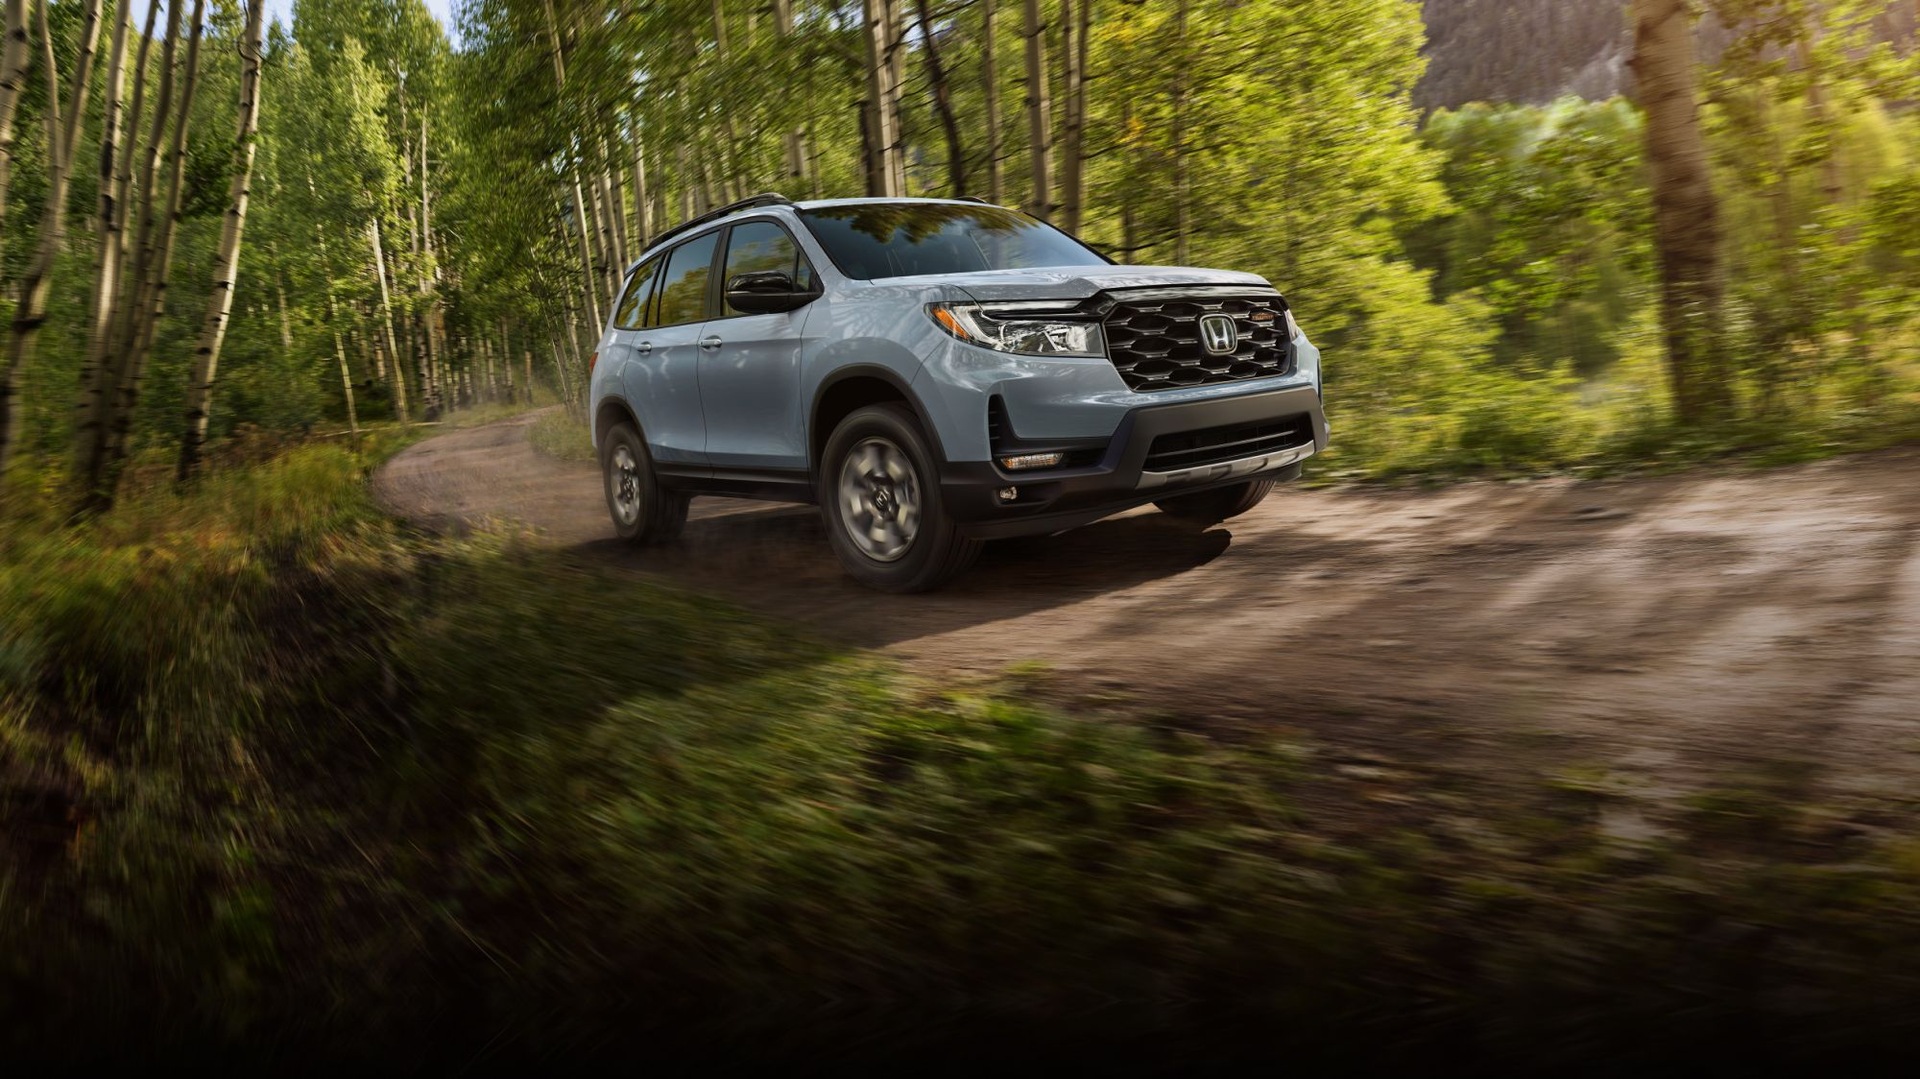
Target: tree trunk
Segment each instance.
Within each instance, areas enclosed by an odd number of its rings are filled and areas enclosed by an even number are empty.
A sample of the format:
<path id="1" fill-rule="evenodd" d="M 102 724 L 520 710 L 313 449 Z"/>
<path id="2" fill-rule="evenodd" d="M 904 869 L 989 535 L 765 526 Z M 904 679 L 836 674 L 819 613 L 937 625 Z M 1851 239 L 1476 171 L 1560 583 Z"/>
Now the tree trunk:
<path id="1" fill-rule="evenodd" d="M 501 358 L 506 396 L 511 401 L 516 399 L 513 376 L 511 338 L 509 332 L 507 320 L 502 318 L 499 322 Z M 531 384 L 529 380 L 526 384 L 528 392 L 526 403 L 531 404 Z"/>
<path id="2" fill-rule="evenodd" d="M 357 440 L 359 433 L 356 405 L 349 363 L 339 330 L 335 325 L 332 333 L 337 363 L 343 390 L 343 396 L 350 432 Z"/>
<path id="3" fill-rule="evenodd" d="M 1186 114 L 1188 87 L 1185 67 L 1188 45 L 1187 34 L 1189 6 L 1188 0 L 1178 0 L 1175 17 L 1176 59 L 1171 107 L 1172 111 L 1173 162 L 1175 170 L 1176 239 L 1174 263 L 1183 266 L 1191 262 L 1191 173 L 1186 141 Z"/>
<path id="4" fill-rule="evenodd" d="M 591 239 L 591 227 L 587 214 L 579 167 L 577 160 L 573 169 L 571 192 L 573 217 L 579 236 L 583 272 L 588 283 L 589 300 L 597 324 L 599 309 L 594 293 L 595 267 Z M 544 8 L 551 45 L 551 58 L 555 70 L 557 86 L 564 91 L 567 81 L 565 58 L 559 27 L 552 0 L 544 0 Z"/>
<path id="5" fill-rule="evenodd" d="M 568 363 L 565 355 L 567 350 L 561 339 L 570 335 L 557 333 L 550 327 L 549 332 L 553 361 L 556 372 L 557 390 L 565 407 L 571 409 L 572 399 L 567 371 Z"/>
<path id="6" fill-rule="evenodd" d="M 604 164 L 602 172 L 604 184 L 608 191 L 608 202 L 611 214 L 614 260 L 614 303 L 617 303 L 619 286 L 627 265 L 631 260 L 628 245 L 628 224 L 625 209 L 625 193 L 622 181 L 622 171 L 613 154 L 613 140 L 602 137 Z"/>
<path id="7" fill-rule="evenodd" d="M 14 119 L 20 95 L 24 91 L 31 65 L 32 45 L 30 34 L 31 10 L 28 0 L 6 0 L 6 23 L 4 45 L 0 47 L 0 236 L 4 236 L 4 225 L 14 146 Z"/>
<path id="8" fill-rule="evenodd" d="M 804 126 L 797 125 L 787 128 L 783 133 L 783 152 L 786 177 L 797 184 L 804 184 L 807 178 L 807 162 L 804 145 L 805 135 Z M 776 34 L 783 42 L 792 37 L 793 29 L 792 0 L 772 0 Z"/>
<path id="9" fill-rule="evenodd" d="M 1085 69 L 1088 57 L 1091 0 L 1062 0 L 1061 13 L 1064 40 L 1065 100 L 1061 164 L 1061 226 L 1070 233 L 1077 233 L 1080 227 L 1084 194 L 1084 134 L 1086 111 Z"/>
<path id="10" fill-rule="evenodd" d="M 1025 0 L 1026 91 L 1025 104 L 1028 113 L 1031 174 L 1031 192 L 1027 207 L 1030 214 L 1043 220 L 1049 219 L 1053 208 L 1051 192 L 1051 121 L 1046 66 L 1045 23 L 1042 18 L 1041 0 Z"/>
<path id="11" fill-rule="evenodd" d="M 1121 231 L 1121 250 L 1131 255 L 1137 249 L 1135 240 L 1136 234 L 1134 202 L 1128 193 L 1120 199 Z M 1123 97 L 1121 104 L 1121 131 L 1130 131 L 1132 127 L 1132 108 L 1131 101 Z M 1123 168 L 1127 162 L 1123 147 Z"/>
<path id="12" fill-rule="evenodd" d="M 123 0 L 118 14 L 103 111 L 103 131 L 98 171 L 99 203 L 91 319 L 79 381 L 81 392 L 77 401 L 74 428 L 76 454 L 88 443 L 104 417 L 102 411 L 108 398 L 107 373 L 115 344 L 109 339 L 128 246 L 126 227 L 133 160 L 137 141 L 137 122 L 144 102 L 146 73 L 159 5 L 158 0 L 150 1 L 137 53 L 130 109 L 126 108 L 125 79 L 126 40 L 132 1 Z M 135 130 L 129 133 L 127 117 L 134 119 Z"/>
<path id="13" fill-rule="evenodd" d="M 899 106 L 901 27 L 897 0 L 865 0 L 864 10 L 868 68 L 869 194 L 878 197 L 899 197 L 905 193 L 904 154 L 901 138 Z"/>
<path id="14" fill-rule="evenodd" d="M 622 265 L 611 206 L 612 190 L 605 166 L 593 171 L 593 209 L 598 235 L 598 249 L 600 254 L 601 288 L 609 309 L 617 302 Z"/>
<path id="15" fill-rule="evenodd" d="M 394 331 L 393 312 L 385 265 L 385 257 L 378 217 L 369 221 L 369 234 L 374 271 L 378 285 L 381 310 L 381 321 L 385 345 L 385 355 L 393 360 L 390 380 L 396 416 L 402 427 L 410 424 L 406 378 Z"/>
<path id="16" fill-rule="evenodd" d="M 290 309 L 288 304 L 284 277 L 277 268 L 274 275 L 282 350 L 291 355 L 293 348 L 293 340 Z M 277 255 L 270 254 L 270 261 L 278 263 Z"/>
<path id="17" fill-rule="evenodd" d="M 1817 20 L 1822 16 L 1814 13 L 1815 25 L 1801 29 L 1796 45 L 1797 58 L 1807 81 L 1807 102 L 1812 123 L 1822 139 L 1821 182 L 1823 200 L 1828 207 L 1839 207 L 1845 199 L 1845 187 L 1837 137 L 1840 131 L 1828 97 L 1824 74 L 1814 50 L 1818 46 L 1822 31 Z"/>
<path id="18" fill-rule="evenodd" d="M 697 189 L 690 163 L 691 160 L 686 142 L 682 142 L 675 150 L 675 169 L 679 178 L 679 222 L 688 221 L 697 211 Z"/>
<path id="19" fill-rule="evenodd" d="M 712 163 L 713 155 L 703 150 L 699 155 L 702 181 L 696 202 L 696 213 L 705 214 L 721 206 L 724 196 L 715 183 Z"/>
<path id="20" fill-rule="evenodd" d="M 1660 261 L 1663 324 L 1668 354 L 1669 379 L 1677 415 L 1684 424 L 1723 418 L 1731 409 L 1732 397 L 1720 343 L 1724 286 L 1718 205 L 1712 186 L 1708 154 L 1700 124 L 1693 32 L 1695 20 L 1685 0 L 1633 0 L 1636 35 L 1633 65 L 1641 107 L 1646 111 L 1646 138 L 1655 214 L 1655 245 Z"/>
<path id="21" fill-rule="evenodd" d="M 984 101 L 984 117 L 988 174 L 988 200 L 999 205 L 1004 199 L 1004 172 L 995 35 L 995 0 L 982 0 L 982 82 Z"/>
<path id="22" fill-rule="evenodd" d="M 349 361 L 340 330 L 341 319 L 334 292 L 332 272 L 323 235 L 318 246 L 325 286 L 327 318 L 333 339 L 337 362 L 342 384 L 344 404 L 351 434 L 357 439 L 359 433 L 356 404 Z M 316 234 L 320 230 L 316 223 Z"/>
<path id="23" fill-rule="evenodd" d="M 948 153 L 949 195 L 957 198 L 967 193 L 965 158 L 959 126 L 952 100 L 948 78 L 942 63 L 928 0 L 916 0 L 924 56 L 933 93 L 934 103 L 943 128 Z"/>
<path id="24" fill-rule="evenodd" d="M 58 83 L 45 0 L 40 0 L 44 67 L 47 80 L 48 188 L 35 254 L 20 279 L 5 370 L 0 373 L 0 478 L 4 478 L 22 433 L 22 377 L 45 319 L 55 261 L 65 241 L 66 205 L 72 170 L 72 160 L 85 126 L 86 105 L 99 29 L 100 0 L 88 0 L 83 11 L 78 46 L 64 123 L 61 118 Z"/>
<path id="25" fill-rule="evenodd" d="M 195 355 L 185 408 L 185 426 L 175 478 L 183 482 L 195 475 L 208 425 L 212 392 L 232 303 L 239 262 L 242 236 L 251 194 L 250 185 L 259 119 L 262 64 L 262 22 L 265 0 L 252 0 L 247 7 L 244 37 L 238 48 L 241 65 L 238 106 L 227 212 L 224 219 L 211 294 Z M 283 334 L 287 331 L 282 291 Z"/>
<path id="26" fill-rule="evenodd" d="M 669 196 L 669 183 L 667 177 L 663 176 L 652 185 L 653 197 L 652 219 L 656 229 L 663 229 L 667 224 L 671 215 L 671 202 Z M 661 158 L 655 157 L 656 168 L 661 167 Z"/>
<path id="27" fill-rule="evenodd" d="M 137 402 L 141 359 L 136 348 L 143 304 L 149 301 L 153 284 L 151 271 L 155 263 L 156 208 L 159 203 L 158 172 L 161 149 L 172 115 L 176 79 L 175 58 L 181 27 L 181 6 L 178 1 L 168 4 L 168 21 L 160 58 L 160 78 L 136 187 L 131 176 L 131 158 L 141 140 L 129 137 L 125 165 L 129 175 L 119 182 L 130 199 L 136 191 L 140 200 L 137 233 L 133 244 L 122 253 L 122 264 L 98 374 L 99 386 L 86 416 L 77 429 L 76 477 L 81 491 L 75 512 L 82 515 L 105 510 L 113 500 L 113 444 L 122 410 Z M 143 61 L 136 71 L 135 91 L 129 115 L 137 121 L 143 102 L 144 54 L 153 37 L 149 32 L 143 45 Z"/>
<path id="28" fill-rule="evenodd" d="M 131 432 L 146 367 L 150 358 L 160 318 L 164 315 L 173 255 L 184 198 L 186 159 L 194 101 L 199 83 L 199 58 L 204 29 L 205 0 L 195 0 L 187 40 L 187 55 L 182 76 L 182 89 L 169 148 L 168 194 L 164 217 L 160 220 L 151 258 L 152 272 L 147 296 L 135 313 L 132 332 L 123 341 L 129 357 L 109 429 L 103 486 L 95 492 L 99 499 L 94 509 L 109 509 L 117 491 L 119 477 L 130 450 Z"/>
<path id="29" fill-rule="evenodd" d="M 432 199 L 430 186 L 428 114 L 424 104 L 421 111 L 419 154 L 419 210 L 421 222 L 421 248 L 423 257 L 417 280 L 417 294 L 421 299 L 426 367 L 432 372 L 433 404 L 437 411 L 444 411 L 449 407 L 444 398 L 445 381 L 442 375 L 447 359 L 443 328 L 443 305 L 439 287 L 439 271 L 432 227 Z"/>
<path id="30" fill-rule="evenodd" d="M 636 236 L 635 257 L 643 252 L 650 243 L 655 227 L 654 209 L 650 200 L 649 181 L 640 127 L 636 119 L 632 127 L 632 135 L 634 151 L 633 174 Z M 510 369 L 510 355 L 504 355 L 502 363 Z"/>

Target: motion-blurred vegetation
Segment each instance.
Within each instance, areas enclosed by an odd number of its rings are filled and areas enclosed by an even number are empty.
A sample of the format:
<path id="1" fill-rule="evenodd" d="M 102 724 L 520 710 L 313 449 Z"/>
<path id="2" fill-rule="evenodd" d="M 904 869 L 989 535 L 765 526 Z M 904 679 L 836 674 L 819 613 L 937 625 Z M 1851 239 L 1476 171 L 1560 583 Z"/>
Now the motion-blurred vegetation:
<path id="1" fill-rule="evenodd" d="M 919 684 L 882 662 L 825 648 L 792 629 L 494 533 L 456 540 L 411 534 L 372 507 L 363 482 L 376 456 L 329 444 L 225 459 L 191 495 L 143 486 L 109 517 L 59 530 L 56 488 L 18 475 L 0 559 L 0 1041 L 84 1056 L 237 1038 L 288 1055 L 316 1048 L 403 1068 L 459 1036 L 507 1058 L 581 1049 L 626 1028 L 637 1052 L 780 1031 L 820 1051 L 882 1017 L 902 1031 L 902 1007 L 938 1024 L 1021 1020 L 1038 1036 L 1224 1027 L 1313 1043 L 1316 1018 L 1392 1031 L 1372 1047 L 1334 1046 L 1345 1058 L 1420 1044 L 1429 1025 L 1469 1031 L 1479 1048 L 1577 1058 L 1622 1029 L 1648 1035 L 1765 1015 L 1780 1033 L 1910 1019 L 1920 862 L 1904 839 L 1831 841 L 1827 816 L 1758 778 L 1711 791 L 1670 832 L 1622 836 L 1607 815 L 1622 799 L 1603 775 L 1559 775 L 1462 799 L 1427 791 L 1443 820 L 1397 812 L 1376 769 L 1355 780 L 1313 763 L 1313 743 L 1225 733 L 1163 715 L 1068 714 L 1031 702 L 1023 674 L 964 692 Z M 126 1040 L 74 1041 L 103 1028 Z"/>

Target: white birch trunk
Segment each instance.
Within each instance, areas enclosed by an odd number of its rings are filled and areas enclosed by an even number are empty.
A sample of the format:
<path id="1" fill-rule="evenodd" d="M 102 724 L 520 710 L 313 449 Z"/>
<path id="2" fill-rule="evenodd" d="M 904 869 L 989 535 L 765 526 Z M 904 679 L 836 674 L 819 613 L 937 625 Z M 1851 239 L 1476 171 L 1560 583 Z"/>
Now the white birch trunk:
<path id="1" fill-rule="evenodd" d="M 247 9 L 244 37 L 239 47 L 241 70 L 228 209 L 224 218 L 212 287 L 187 389 L 185 424 L 176 476 L 179 481 L 189 480 L 197 470 L 209 422 L 212 391 L 217 377 L 218 363 L 231 312 L 245 222 L 251 196 L 250 181 L 256 151 L 262 77 L 262 22 L 265 0 L 252 0 Z M 286 334 L 284 296 L 282 292 L 282 327 Z"/>
<path id="2" fill-rule="evenodd" d="M 22 405 L 22 377 L 45 319 L 55 261 L 65 241 L 66 207 L 73 157 L 85 126 L 86 106 L 99 30 L 100 0 L 88 0 L 82 14 L 77 54 L 63 122 L 61 117 L 60 90 L 49 34 L 45 0 L 41 0 L 43 58 L 49 95 L 47 112 L 49 184 L 35 254 L 18 282 L 19 296 L 15 307 L 8 353 L 0 379 L 0 478 L 4 476 L 17 447 L 24 417 Z"/>

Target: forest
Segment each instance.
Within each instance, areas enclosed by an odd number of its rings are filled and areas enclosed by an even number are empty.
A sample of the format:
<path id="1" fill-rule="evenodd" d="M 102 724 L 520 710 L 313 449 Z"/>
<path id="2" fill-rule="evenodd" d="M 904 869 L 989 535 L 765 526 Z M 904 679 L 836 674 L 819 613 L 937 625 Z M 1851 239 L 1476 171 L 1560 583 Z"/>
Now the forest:
<path id="1" fill-rule="evenodd" d="M 1332 450 L 1309 465 L 1307 483 L 1370 490 L 1802 462 L 1920 440 L 1920 5 L 1910 0 L 641 0 L 456 0 L 445 24 L 420 0 L 7 0 L 0 76 L 0 676 L 0 1041 L 123 1022 L 151 1041 L 342 1028 L 418 1064 L 423 1023 L 544 1047 L 593 1041 L 622 1007 L 649 1009 L 649 1031 L 746 1013 L 774 1025 L 855 999 L 972 999 L 1046 1024 L 1103 1013 L 1111 994 L 1231 1006 L 1312 1026 L 1362 1014 L 1495 1015 L 1486 1036 L 1577 1053 L 1545 1001 L 1641 1019 L 1741 1012 L 1769 986 L 1885 1011 L 1910 991 L 1914 936 L 1897 935 L 1920 892 L 1911 840 L 1848 854 L 1844 871 L 1759 858 L 1790 818 L 1750 788 L 1701 794 L 1672 844 L 1619 870 L 1593 807 L 1616 792 L 1578 771 L 1518 775 L 1479 806 L 1484 847 L 1434 838 L 1413 814 L 1353 795 L 1367 828 L 1302 825 L 1307 753 L 1170 712 L 1114 723 L 1096 692 L 1068 702 L 1026 693 L 1027 667 L 984 686 L 926 687 L 871 656 L 719 601 L 540 546 L 512 528 L 431 530 L 393 519 L 368 491 L 381 464 L 427 435 L 542 408 L 531 436 L 555 458 L 590 456 L 583 398 L 596 344 L 627 269 L 673 225 L 743 197 L 974 196 L 1048 220 L 1120 263 L 1250 269 L 1276 284 L 1324 353 Z M 1347 778 L 1391 771 L 1360 754 Z"/>
<path id="2" fill-rule="evenodd" d="M 1082 3 L 466 3 L 450 36 L 420 4 L 300 0 L 288 26 L 220 1 L 181 12 L 12 3 L 4 109 L 5 283 L 11 311 L 4 459 L 53 462 L 96 503 L 110 502 L 126 459 L 170 455 L 186 477 L 205 442 L 240 428 L 306 432 L 429 418 L 533 389 L 576 399 L 602 314 L 647 237 L 708 208 L 765 189 L 796 197 L 971 194 L 1047 217 L 1122 262 L 1251 268 L 1279 284 L 1331 349 L 1339 446 L 1329 474 L 1355 476 L 1484 468 L 1541 469 L 1645 458 L 1662 445 L 1699 442 L 1698 415 L 1677 427 L 1657 306 L 1661 259 L 1643 112 L 1626 98 L 1419 109 L 1425 41 L 1421 6 L 1397 0 L 1302 4 Z M 1914 399 L 1913 240 L 1916 48 L 1906 4 L 1718 0 L 1712 65 L 1692 60 L 1716 235 L 1715 379 L 1728 387 L 1711 442 L 1821 444 L 1900 426 Z M 1562 32 L 1577 43 L 1599 4 Z"/>

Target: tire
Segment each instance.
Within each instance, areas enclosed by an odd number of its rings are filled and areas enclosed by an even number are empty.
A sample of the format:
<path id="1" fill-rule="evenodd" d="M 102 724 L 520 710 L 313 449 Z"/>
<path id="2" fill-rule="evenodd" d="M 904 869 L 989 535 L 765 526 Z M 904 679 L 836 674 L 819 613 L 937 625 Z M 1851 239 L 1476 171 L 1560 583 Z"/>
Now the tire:
<path id="1" fill-rule="evenodd" d="M 1155 505 L 1163 512 L 1184 521 L 1212 525 L 1243 514 L 1261 502 L 1273 488 L 1275 481 L 1268 479 L 1250 481 L 1219 488 L 1156 501 Z"/>
<path id="2" fill-rule="evenodd" d="M 832 434 L 821 457 L 816 490 L 830 544 L 846 571 L 861 583 L 877 590 L 899 594 L 934 590 L 973 564 L 983 542 L 963 536 L 941 503 L 936 459 L 912 412 L 903 404 L 884 403 L 860 408 L 841 422 Z"/>
<path id="3" fill-rule="evenodd" d="M 689 496 L 666 489 L 659 484 L 645 441 L 631 424 L 621 422 L 609 430 L 602 448 L 603 487 L 614 526 L 621 539 L 636 545 L 651 545 L 671 541 L 681 533 L 688 514 Z"/>

